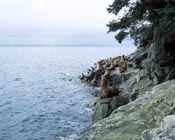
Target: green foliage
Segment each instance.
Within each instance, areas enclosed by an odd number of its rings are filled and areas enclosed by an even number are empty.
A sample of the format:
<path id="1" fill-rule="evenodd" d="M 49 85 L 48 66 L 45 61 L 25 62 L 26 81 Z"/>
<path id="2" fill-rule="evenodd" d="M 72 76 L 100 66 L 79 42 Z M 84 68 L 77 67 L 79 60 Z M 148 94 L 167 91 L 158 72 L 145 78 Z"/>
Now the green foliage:
<path id="1" fill-rule="evenodd" d="M 128 8 L 127 12 L 126 10 L 125 12 L 125 16 L 122 17 L 119 21 L 115 20 L 112 21 L 107 24 L 108 28 L 109 26 L 109 31 L 107 32 L 116 32 L 117 30 L 117 33 L 115 37 L 118 42 L 121 43 L 124 38 L 126 38 L 127 35 L 130 35 L 135 41 L 135 43 L 138 42 L 139 38 L 141 38 L 138 27 L 144 28 L 143 21 L 145 21 L 146 20 L 145 15 L 146 12 L 145 3 L 138 2 L 134 2 L 132 3 L 128 1 L 130 0 L 121 1 L 123 0 L 115 0 L 111 6 L 107 9 L 108 11 L 113 13 L 116 15 L 121 11 L 123 7 Z M 137 32 L 138 33 L 137 37 L 135 34 L 133 34 Z"/>
<path id="2" fill-rule="evenodd" d="M 173 34 L 175 34 L 175 8 L 173 7 L 174 8 L 170 7 L 166 7 L 168 8 L 159 9 L 158 8 L 157 13 L 159 17 L 157 20 L 157 22 L 159 29 L 159 35 L 158 33 L 157 38 L 161 38 L 165 40 L 166 40 Z"/>
<path id="3" fill-rule="evenodd" d="M 124 38 L 128 35 L 128 32 L 120 31 L 116 36 L 115 35 L 116 41 L 117 39 L 120 44 Z"/>
<path id="4" fill-rule="evenodd" d="M 123 39 L 125 39 L 128 35 L 135 40 L 135 44 L 141 43 L 147 40 L 159 39 L 163 39 L 165 40 L 173 35 L 175 35 L 175 0 L 134 0 L 136 1 L 130 0 L 132 1 L 126 0 L 114 0 L 113 4 L 108 7 L 110 8 L 107 9 L 109 13 L 113 13 L 117 16 L 124 7 L 128 9 L 125 13 L 120 19 L 121 20 L 116 20 L 110 21 L 107 25 L 109 29 L 108 33 L 109 32 L 116 32 L 116 36 L 115 37 L 118 42 L 121 43 Z M 156 26 L 157 31 L 155 35 L 154 31 L 154 30 Z"/>
<path id="5" fill-rule="evenodd" d="M 122 8 L 123 7 L 128 5 L 129 0 L 115 0 L 111 6 L 110 4 L 108 9 L 107 7 L 107 11 L 110 13 L 112 13 L 117 14 Z"/>

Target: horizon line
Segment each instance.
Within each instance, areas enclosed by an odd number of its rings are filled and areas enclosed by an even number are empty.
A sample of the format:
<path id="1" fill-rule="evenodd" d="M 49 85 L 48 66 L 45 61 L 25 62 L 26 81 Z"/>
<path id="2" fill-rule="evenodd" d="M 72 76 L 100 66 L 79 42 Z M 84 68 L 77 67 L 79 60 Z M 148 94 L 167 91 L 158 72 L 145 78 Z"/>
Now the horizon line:
<path id="1" fill-rule="evenodd" d="M 83 46 L 93 47 L 96 46 L 103 47 L 112 46 L 116 46 L 114 45 L 99 45 L 101 44 L 95 45 L 96 44 L 92 45 L 89 45 L 85 44 L 87 45 L 83 44 L 69 44 L 71 45 L 67 44 L 68 45 L 64 44 L 66 45 L 58 44 L 53 45 L 51 44 L 0 44 L 0 47 L 4 47 L 2 46 L 6 47 L 4 46 L 10 47 L 17 46 L 22 47 L 20 46 L 26 47 L 24 46 L 29 47 L 33 47 L 31 46 L 35 47 L 33 46 L 40 47 L 49 47 L 47 46 L 54 47 L 67 47 L 65 46 L 69 47 L 73 46 L 71 47 L 78 46 L 76 47 L 80 46 L 82 47 Z"/>

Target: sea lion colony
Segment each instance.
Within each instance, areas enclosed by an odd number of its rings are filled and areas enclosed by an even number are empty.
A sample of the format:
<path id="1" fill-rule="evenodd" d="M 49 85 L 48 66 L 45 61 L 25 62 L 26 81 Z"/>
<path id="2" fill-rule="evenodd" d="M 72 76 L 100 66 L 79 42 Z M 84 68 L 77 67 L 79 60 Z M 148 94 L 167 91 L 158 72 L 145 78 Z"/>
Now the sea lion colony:
<path id="1" fill-rule="evenodd" d="M 128 67 L 134 67 L 134 65 L 131 58 L 128 56 L 123 55 L 121 56 L 116 57 L 112 58 L 109 58 L 101 60 L 94 64 L 95 66 L 90 69 L 88 69 L 87 74 L 82 73 L 81 77 L 80 75 L 80 80 L 83 81 L 90 83 L 94 86 L 97 86 L 97 81 L 100 81 L 102 78 L 103 77 L 107 79 L 109 79 L 110 75 L 112 71 L 117 70 L 120 72 L 118 73 L 122 73 L 126 71 Z"/>
<path id="2" fill-rule="evenodd" d="M 119 94 L 119 90 L 115 88 L 112 88 L 108 87 L 108 84 L 110 79 L 110 75 L 114 70 L 118 70 L 118 73 L 122 73 L 126 71 L 128 67 L 134 67 L 134 63 L 132 61 L 131 57 L 123 55 L 121 56 L 115 57 L 113 58 L 109 58 L 101 60 L 94 64 L 95 66 L 88 70 L 87 74 L 83 74 L 83 72 L 81 76 L 80 75 L 80 80 L 83 81 L 87 82 L 94 86 L 100 86 L 100 97 L 103 98 L 109 97 L 111 96 L 115 96 Z M 114 90 L 117 93 L 113 94 Z"/>

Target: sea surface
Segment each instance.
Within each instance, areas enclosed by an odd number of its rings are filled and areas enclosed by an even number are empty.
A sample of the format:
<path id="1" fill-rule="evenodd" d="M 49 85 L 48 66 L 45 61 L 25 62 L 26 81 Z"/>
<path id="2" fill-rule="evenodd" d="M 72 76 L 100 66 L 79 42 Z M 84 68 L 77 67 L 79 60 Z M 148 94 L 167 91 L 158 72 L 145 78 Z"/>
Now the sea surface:
<path id="1" fill-rule="evenodd" d="M 90 124 L 92 111 L 86 106 L 96 98 L 92 96 L 93 89 L 80 82 L 78 76 L 83 72 L 84 72 L 97 61 L 104 58 L 116 56 L 133 52 L 137 48 L 102 47 L 0 47 L 0 140 L 73 140 L 77 139 L 82 130 Z"/>

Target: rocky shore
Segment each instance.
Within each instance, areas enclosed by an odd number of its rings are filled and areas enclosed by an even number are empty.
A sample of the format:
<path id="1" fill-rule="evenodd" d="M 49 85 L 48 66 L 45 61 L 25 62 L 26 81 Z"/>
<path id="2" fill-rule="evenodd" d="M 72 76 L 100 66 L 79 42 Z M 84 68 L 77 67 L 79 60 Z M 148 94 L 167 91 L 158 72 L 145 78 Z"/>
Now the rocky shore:
<path id="1" fill-rule="evenodd" d="M 85 130 L 82 135 L 82 139 L 87 140 L 174 140 L 175 138 L 175 72 L 174 74 L 175 68 L 169 67 L 162 61 L 159 65 L 160 66 L 154 65 L 154 59 L 159 56 L 164 57 L 164 61 L 168 62 L 172 61 L 170 57 L 167 58 L 167 52 L 164 56 L 163 52 L 159 54 L 156 52 L 160 50 L 155 50 L 156 44 L 151 43 L 148 47 L 139 47 L 137 51 L 127 56 L 123 55 L 118 57 L 101 60 L 95 64 L 95 66 L 88 70 L 87 74 L 81 74 L 80 79 L 84 82 L 86 82 L 95 87 L 100 88 L 97 92 L 97 101 L 91 105 L 94 112 L 92 118 L 92 124 L 87 128 Z M 104 78 L 107 83 L 107 88 L 116 88 L 119 90 L 119 94 L 111 97 L 107 95 L 102 95 L 102 81 Z M 108 93 L 109 89 L 104 91 Z M 164 63 L 164 65 L 160 64 Z"/>

